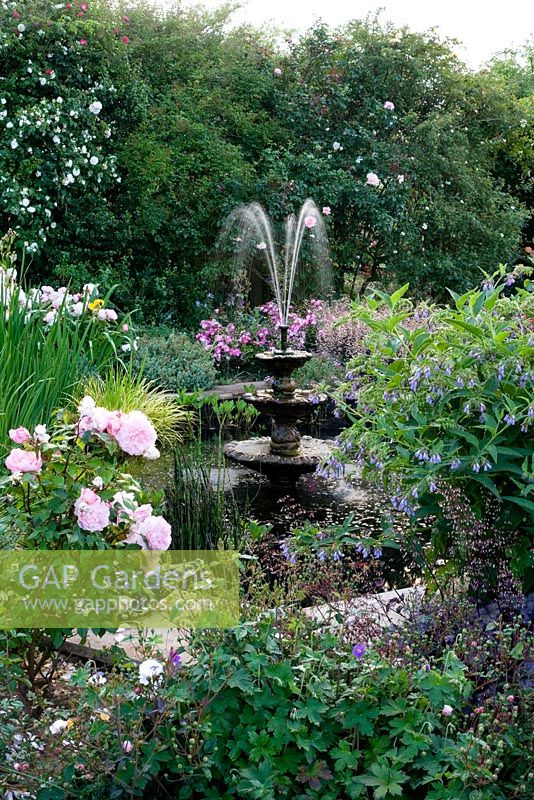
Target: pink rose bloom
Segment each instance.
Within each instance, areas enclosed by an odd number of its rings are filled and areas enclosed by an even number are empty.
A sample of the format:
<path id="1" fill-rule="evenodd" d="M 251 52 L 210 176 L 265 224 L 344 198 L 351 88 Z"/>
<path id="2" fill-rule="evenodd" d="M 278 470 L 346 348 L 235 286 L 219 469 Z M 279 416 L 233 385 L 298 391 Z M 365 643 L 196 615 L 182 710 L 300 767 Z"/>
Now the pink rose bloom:
<path id="1" fill-rule="evenodd" d="M 115 438 L 117 433 L 121 426 L 124 415 L 122 411 L 114 411 L 109 413 L 108 418 L 107 431 L 109 435 Z"/>
<path id="2" fill-rule="evenodd" d="M 453 712 L 453 708 L 449 705 L 444 705 L 441 712 L 443 716 L 451 716 Z"/>
<path id="3" fill-rule="evenodd" d="M 84 304 L 81 302 L 77 302 L 71 307 L 71 312 L 74 316 L 79 317 L 81 316 L 84 310 Z"/>
<path id="4" fill-rule="evenodd" d="M 52 325 L 55 320 L 57 316 L 57 311 L 53 309 L 54 310 L 51 310 L 45 315 L 44 320 L 45 324 Z"/>
<path id="5" fill-rule="evenodd" d="M 389 111 L 393 111 L 395 108 L 394 104 L 392 101 L 386 100 L 383 105 L 384 109 L 388 110 Z"/>
<path id="6" fill-rule="evenodd" d="M 146 519 L 135 526 L 135 532 L 145 540 L 148 549 L 153 550 L 168 550 L 171 543 L 171 526 L 162 516 L 150 516 Z"/>
<path id="7" fill-rule="evenodd" d="M 128 324 L 124 323 L 121 327 L 122 332 L 126 333 L 127 331 L 128 333 L 129 328 Z"/>
<path id="8" fill-rule="evenodd" d="M 149 460 L 156 460 L 160 458 L 160 451 L 155 447 L 149 447 L 143 454 L 144 458 L 148 459 Z"/>
<path id="9" fill-rule="evenodd" d="M 110 509 L 107 503 L 103 502 L 97 494 L 88 488 L 84 488 L 81 492 L 80 497 L 75 501 L 74 510 L 78 525 L 83 530 L 93 532 L 101 531 L 109 525 L 110 521 Z"/>
<path id="10" fill-rule="evenodd" d="M 18 444 L 23 444 L 30 439 L 30 432 L 24 427 L 19 427 L 18 429 L 9 429 L 9 438 L 14 442 Z"/>
<path id="11" fill-rule="evenodd" d="M 133 514 L 133 518 L 136 523 L 141 523 L 148 519 L 152 515 L 153 509 L 152 504 L 144 504 L 137 507 Z"/>
<path id="12" fill-rule="evenodd" d="M 274 76 L 279 77 L 282 75 L 282 70 L 278 67 L 277 66 L 274 70 Z"/>
<path id="13" fill-rule="evenodd" d="M 81 435 L 88 431 L 92 433 L 97 432 L 101 433 L 107 430 L 110 414 L 106 408 L 95 406 L 94 408 L 81 416 L 78 425 L 78 433 Z"/>
<path id="14" fill-rule="evenodd" d="M 121 40 L 123 43 L 128 44 L 130 41 L 128 36 L 123 36 Z"/>
<path id="15" fill-rule="evenodd" d="M 377 187 L 379 186 L 381 182 L 377 174 L 372 172 L 366 174 L 366 185 Z"/>
<path id="16" fill-rule="evenodd" d="M 112 309 L 99 309 L 97 316 L 99 320 L 109 322 L 117 321 L 118 316 L 116 312 Z"/>
<path id="17" fill-rule="evenodd" d="M 305 226 L 309 229 L 312 229 L 317 223 L 315 216 L 311 215 L 310 215 L 305 218 L 304 222 Z"/>
<path id="18" fill-rule="evenodd" d="M 148 451 L 155 447 L 157 436 L 156 432 L 152 424 L 145 414 L 139 411 L 133 411 L 123 415 L 121 424 L 119 429 L 115 435 L 115 439 L 122 450 L 130 455 L 143 455 Z"/>
<path id="19" fill-rule="evenodd" d="M 42 460 L 40 455 L 32 451 L 14 448 L 5 460 L 6 467 L 13 473 L 40 473 L 42 468 Z"/>
<path id="20" fill-rule="evenodd" d="M 326 216 L 332 215 L 331 214 L 331 207 L 327 206 L 324 206 L 322 209 L 322 214 Z"/>
<path id="21" fill-rule="evenodd" d="M 85 39 L 81 39 L 80 41 L 79 39 L 79 44 L 83 46 L 83 45 L 87 45 L 87 40 Z"/>

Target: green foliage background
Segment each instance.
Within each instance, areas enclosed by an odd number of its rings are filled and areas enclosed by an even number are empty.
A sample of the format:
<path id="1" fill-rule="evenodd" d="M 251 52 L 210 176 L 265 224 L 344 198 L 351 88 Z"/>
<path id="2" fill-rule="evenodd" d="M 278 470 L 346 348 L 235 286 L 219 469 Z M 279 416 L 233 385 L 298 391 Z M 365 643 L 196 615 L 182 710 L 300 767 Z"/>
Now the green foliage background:
<path id="1" fill-rule="evenodd" d="M 461 291 L 477 280 L 479 268 L 517 259 L 532 197 L 532 50 L 506 54 L 478 73 L 470 72 L 434 34 L 414 34 L 371 19 L 352 23 L 337 32 L 318 25 L 297 41 L 246 26 L 232 28 L 228 9 L 211 12 L 175 7 L 164 16 L 139 0 L 112 10 L 103 0 L 67 5 L 43 0 L 5 1 L 0 8 L 0 102 L 0 200 L 0 228 L 14 227 L 31 248 L 35 278 L 89 280 L 118 285 L 117 301 L 127 308 L 141 308 L 145 320 L 195 326 L 202 300 L 226 267 L 213 248 L 225 215 L 239 202 L 260 199 L 277 221 L 309 196 L 333 210 L 328 225 L 338 285 L 356 291 L 372 280 L 392 285 L 409 280 L 417 293 L 442 297 L 444 285 Z M 378 189 L 365 185 L 367 172 L 375 172 L 383 182 Z M 95 99 L 103 104 L 99 115 L 88 110 Z M 71 169 L 81 170 L 72 183 L 63 182 Z M 395 104 L 392 112 L 383 107 L 387 99 Z M 20 203 L 27 196 L 33 213 Z"/>

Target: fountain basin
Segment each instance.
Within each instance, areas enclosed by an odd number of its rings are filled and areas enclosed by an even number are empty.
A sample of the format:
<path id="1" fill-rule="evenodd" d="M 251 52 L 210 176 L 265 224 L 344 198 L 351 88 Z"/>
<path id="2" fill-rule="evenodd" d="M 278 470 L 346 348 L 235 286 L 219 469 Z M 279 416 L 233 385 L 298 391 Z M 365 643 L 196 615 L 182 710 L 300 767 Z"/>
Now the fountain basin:
<path id="1" fill-rule="evenodd" d="M 320 462 L 328 458 L 331 452 L 331 445 L 327 442 L 308 436 L 302 436 L 299 443 L 298 454 L 293 456 L 279 455 L 272 451 L 272 444 L 271 437 L 263 437 L 241 441 L 233 441 L 228 443 L 223 447 L 226 458 L 243 466 L 265 475 L 271 483 L 286 486 L 292 486 L 304 475 L 315 471 Z"/>

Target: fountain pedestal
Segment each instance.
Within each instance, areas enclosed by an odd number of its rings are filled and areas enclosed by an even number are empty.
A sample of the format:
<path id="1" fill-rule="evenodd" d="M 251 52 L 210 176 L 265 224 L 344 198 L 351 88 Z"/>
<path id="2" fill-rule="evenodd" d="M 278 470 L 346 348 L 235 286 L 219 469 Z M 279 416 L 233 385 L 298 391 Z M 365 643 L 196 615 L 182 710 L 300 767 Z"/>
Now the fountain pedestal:
<path id="1" fill-rule="evenodd" d="M 312 356 L 309 352 L 289 350 L 261 353 L 256 356 L 272 376 L 272 389 L 244 395 L 243 399 L 271 418 L 271 436 L 227 443 L 224 448 L 225 457 L 263 474 L 272 482 L 283 485 L 292 485 L 304 474 L 314 472 L 318 464 L 329 456 L 330 448 L 327 443 L 308 436 L 301 437 L 296 422 L 310 418 L 318 403 L 326 401 L 326 396 L 298 389 L 292 374 L 294 370 L 304 365 Z"/>

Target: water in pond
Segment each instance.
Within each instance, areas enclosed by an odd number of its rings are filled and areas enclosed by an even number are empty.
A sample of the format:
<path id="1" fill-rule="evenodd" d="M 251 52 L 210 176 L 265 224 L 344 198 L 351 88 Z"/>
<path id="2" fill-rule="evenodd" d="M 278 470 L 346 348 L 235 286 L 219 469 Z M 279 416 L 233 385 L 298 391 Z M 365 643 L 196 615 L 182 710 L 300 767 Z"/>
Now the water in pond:
<path id="1" fill-rule="evenodd" d="M 273 486 L 266 478 L 239 465 L 224 463 L 221 436 L 203 442 L 203 463 L 209 465 L 209 474 L 212 487 L 223 491 L 236 504 L 244 517 L 273 526 L 268 538 L 271 553 L 279 557 L 280 543 L 295 529 L 309 522 L 323 529 L 343 522 L 350 513 L 353 517 L 352 524 L 359 537 L 379 537 L 383 530 L 383 514 L 386 506 L 384 496 L 376 489 L 360 479 L 355 468 L 349 468 L 346 481 L 327 481 L 315 474 L 305 476 L 291 489 Z M 379 571 L 373 570 L 373 587 L 378 590 L 382 588 L 402 587 L 412 582 L 417 570 L 409 557 L 400 549 L 384 549 Z M 145 462 L 143 475 L 139 476 L 147 488 L 160 490 L 174 481 L 174 458 L 172 453 L 166 453 L 157 461 Z M 339 431 L 338 421 L 331 419 L 309 430 L 316 437 L 331 441 Z"/>

